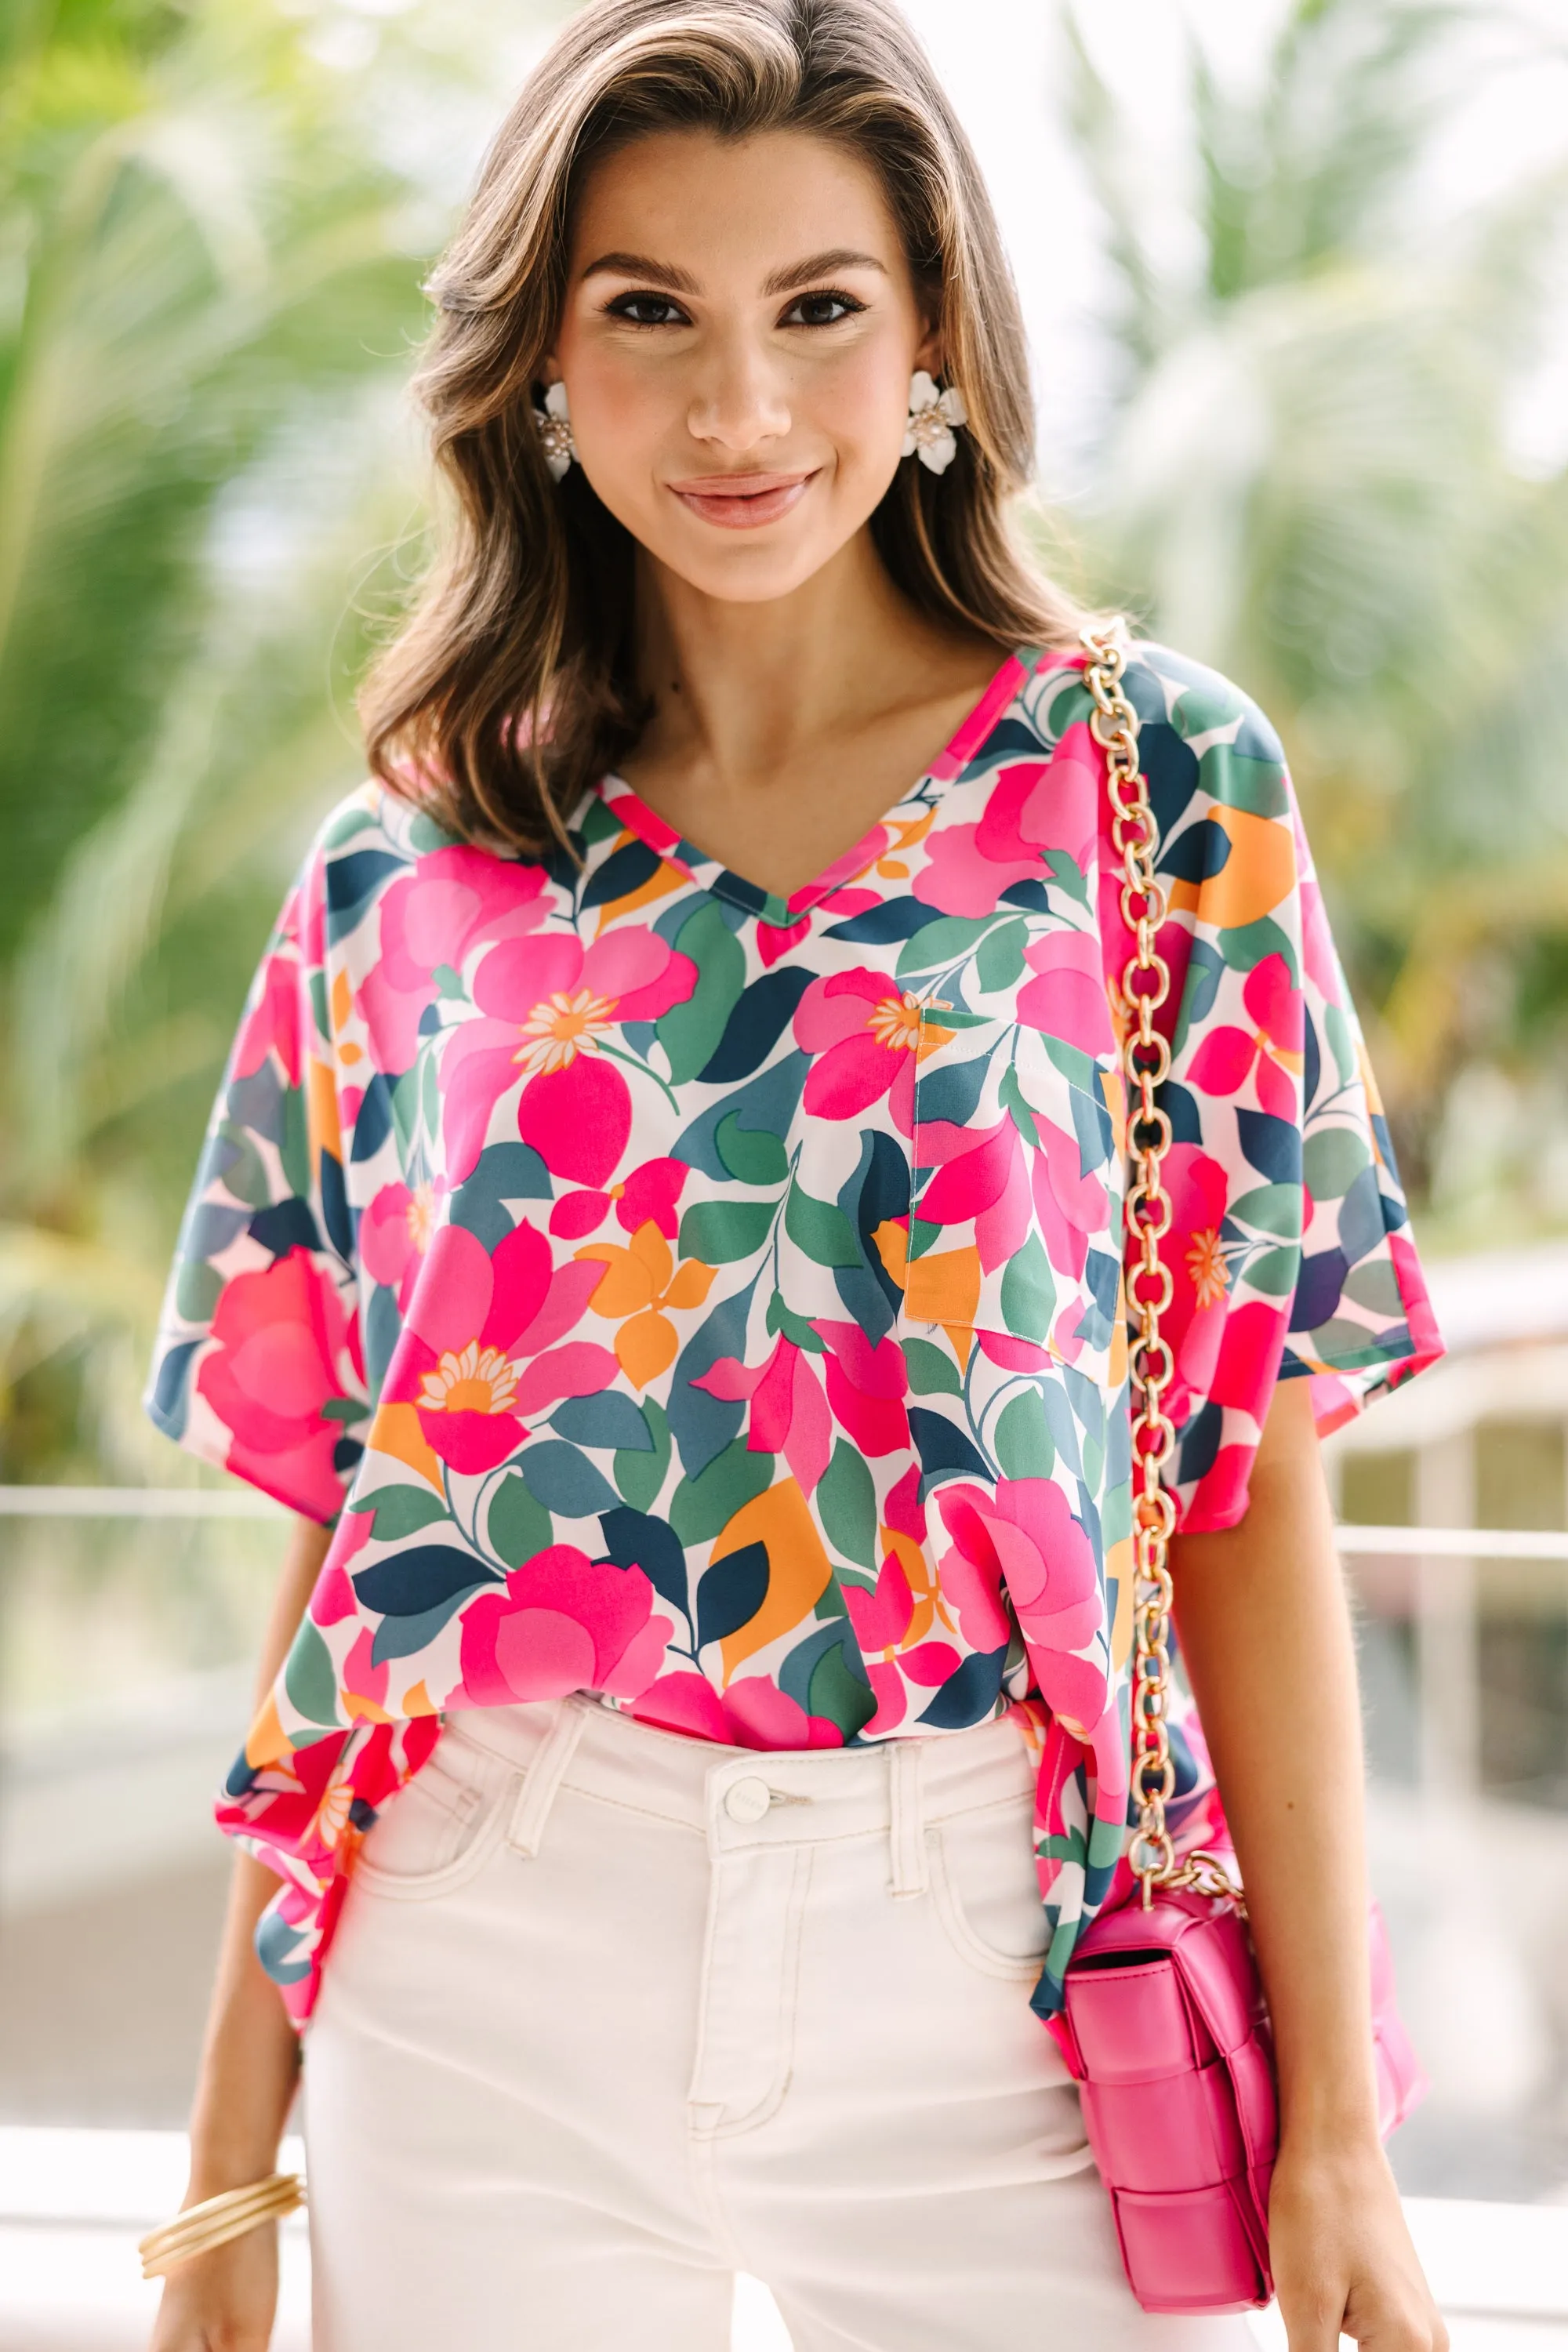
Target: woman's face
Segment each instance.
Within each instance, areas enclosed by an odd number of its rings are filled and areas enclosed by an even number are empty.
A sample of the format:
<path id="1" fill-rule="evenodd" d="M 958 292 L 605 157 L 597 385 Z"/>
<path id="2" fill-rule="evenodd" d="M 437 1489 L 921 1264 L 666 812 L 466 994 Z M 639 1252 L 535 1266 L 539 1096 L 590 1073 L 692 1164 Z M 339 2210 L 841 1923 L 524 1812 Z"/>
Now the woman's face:
<path id="1" fill-rule="evenodd" d="M 837 142 L 784 131 L 728 142 L 704 132 L 658 133 L 607 157 L 589 173 L 577 207 L 563 322 L 545 377 L 564 381 L 578 459 L 597 496 L 658 562 L 701 593 L 730 602 L 781 598 L 813 575 L 862 528 L 889 486 L 900 462 L 911 372 L 938 361 L 889 205 L 871 169 Z"/>

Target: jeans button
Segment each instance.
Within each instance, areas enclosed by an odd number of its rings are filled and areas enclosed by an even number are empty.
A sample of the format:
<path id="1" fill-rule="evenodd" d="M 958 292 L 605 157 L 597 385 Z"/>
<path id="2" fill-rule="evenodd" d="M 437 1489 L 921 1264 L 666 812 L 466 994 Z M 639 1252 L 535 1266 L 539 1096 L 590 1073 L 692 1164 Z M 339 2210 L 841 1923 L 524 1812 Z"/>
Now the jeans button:
<path id="1" fill-rule="evenodd" d="M 766 1783 L 758 1777 L 747 1777 L 733 1782 L 726 1790 L 723 1801 L 725 1811 L 732 1821 L 746 1825 L 755 1824 L 767 1814 L 771 1807 L 771 1792 Z"/>

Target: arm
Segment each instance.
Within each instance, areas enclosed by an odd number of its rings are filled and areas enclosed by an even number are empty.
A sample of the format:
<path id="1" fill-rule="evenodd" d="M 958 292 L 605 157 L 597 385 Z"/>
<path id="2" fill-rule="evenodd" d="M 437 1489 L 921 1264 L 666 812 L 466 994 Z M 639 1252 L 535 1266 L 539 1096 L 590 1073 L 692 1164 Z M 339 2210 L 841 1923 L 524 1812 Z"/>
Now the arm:
<path id="1" fill-rule="evenodd" d="M 1253 1470 L 1249 1510 L 1234 1529 L 1176 1538 L 1172 1559 L 1178 1634 L 1233 1833 L 1274 2030 L 1281 2105 L 1281 2145 L 1270 2202 L 1271 2257 L 1292 2352 L 1333 2352 L 1342 2330 L 1380 2352 L 1442 2352 L 1448 2340 L 1419 2268 L 1378 2136 L 1371 2053 L 1361 1729 L 1352 1638 L 1305 1380 L 1279 1384 Z"/>
<path id="2" fill-rule="evenodd" d="M 184 2206 L 264 2178 L 271 2173 L 297 2081 L 298 2039 L 279 1996 L 255 1955 L 252 1939 L 259 1915 L 279 1887 L 277 1877 L 243 1851 L 237 1855 L 191 2123 L 191 2168 Z M 268 2226 L 197 2258 L 173 2273 L 165 2284 L 151 2352 L 203 2352 L 218 2342 L 237 2352 L 263 2352 L 270 2334 L 277 2291 L 277 2231 Z M 294 1524 L 262 1646 L 258 1704 L 270 1688 L 303 1613 L 331 1540 L 331 1530 L 300 1517 Z"/>

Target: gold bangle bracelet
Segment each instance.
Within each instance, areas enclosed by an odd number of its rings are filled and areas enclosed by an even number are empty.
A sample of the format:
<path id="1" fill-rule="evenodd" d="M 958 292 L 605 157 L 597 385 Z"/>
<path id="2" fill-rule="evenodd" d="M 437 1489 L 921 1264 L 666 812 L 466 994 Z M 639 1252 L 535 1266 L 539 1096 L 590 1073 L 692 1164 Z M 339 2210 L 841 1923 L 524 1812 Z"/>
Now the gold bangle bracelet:
<path id="1" fill-rule="evenodd" d="M 222 2245 L 295 2210 L 304 2201 L 304 2185 L 299 2175 L 279 2173 L 260 2181 L 219 2194 L 191 2207 L 149 2233 L 139 2243 L 143 2281 L 159 2277 L 198 2254 Z"/>

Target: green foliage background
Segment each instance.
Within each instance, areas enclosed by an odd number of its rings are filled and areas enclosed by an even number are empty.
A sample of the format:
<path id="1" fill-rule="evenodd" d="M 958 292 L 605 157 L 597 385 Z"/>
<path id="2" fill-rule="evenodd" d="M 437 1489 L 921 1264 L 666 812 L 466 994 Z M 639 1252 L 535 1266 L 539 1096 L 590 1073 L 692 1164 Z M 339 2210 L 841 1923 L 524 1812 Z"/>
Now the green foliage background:
<path id="1" fill-rule="evenodd" d="M 421 559 L 422 484 L 400 392 L 426 314 L 418 286 L 459 192 L 451 176 L 559 9 L 426 0 L 361 16 L 316 0 L 14 0 L 0 24 L 0 1479 L 182 1475 L 143 1433 L 134 1401 L 172 1233 L 221 1060 L 259 942 L 315 815 L 360 772 L 351 696 L 374 634 Z M 1438 1235 L 1463 1244 L 1568 1223 L 1568 475 L 1511 456 L 1510 405 L 1561 304 L 1568 152 L 1458 223 L 1412 199 L 1435 143 L 1502 49 L 1452 0 L 1295 0 L 1258 85 L 1240 96 L 1193 52 L 1190 146 L 1171 183 L 1131 166 L 1142 142 L 1069 13 L 1062 16 L 1062 104 L 1105 226 L 1112 298 L 1103 326 L 1110 383 L 1074 520 L 1079 584 L 1128 604 L 1164 638 L 1237 676 L 1282 724 L 1405 1153 Z"/>

